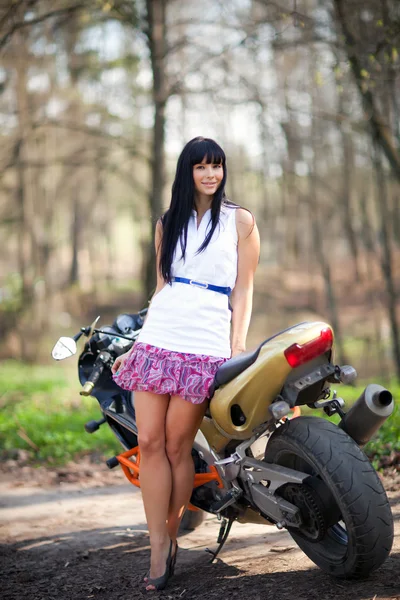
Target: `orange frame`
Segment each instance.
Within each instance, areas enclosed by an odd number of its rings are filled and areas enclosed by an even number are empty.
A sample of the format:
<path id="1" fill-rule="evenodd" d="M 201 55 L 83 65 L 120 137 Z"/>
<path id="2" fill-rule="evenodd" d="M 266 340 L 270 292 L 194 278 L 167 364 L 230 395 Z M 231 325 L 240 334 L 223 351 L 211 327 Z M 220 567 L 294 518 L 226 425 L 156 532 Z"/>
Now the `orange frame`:
<path id="1" fill-rule="evenodd" d="M 127 479 L 135 486 L 140 487 L 140 481 L 139 477 L 140 469 L 140 452 L 139 445 L 129 450 L 116 456 Z M 193 487 L 196 488 L 211 481 L 216 481 L 218 488 L 223 489 L 223 483 L 215 466 L 211 465 L 208 473 L 196 473 L 194 479 L 194 483 Z M 300 408 L 297 406 L 291 409 L 293 413 L 292 418 L 296 418 L 300 416 L 301 412 Z M 194 511 L 200 510 L 189 503 L 188 509 Z"/>
<path id="2" fill-rule="evenodd" d="M 140 451 L 139 446 L 137 446 L 117 456 L 116 457 L 127 479 L 135 486 L 140 487 L 140 481 L 139 477 L 140 469 Z M 211 465 L 209 468 L 209 472 L 195 474 L 194 483 L 194 488 L 198 487 L 211 481 L 216 481 L 219 489 L 224 488 L 223 483 L 215 466 Z M 190 504 L 187 509 L 195 511 L 200 510 L 197 508 Z"/>

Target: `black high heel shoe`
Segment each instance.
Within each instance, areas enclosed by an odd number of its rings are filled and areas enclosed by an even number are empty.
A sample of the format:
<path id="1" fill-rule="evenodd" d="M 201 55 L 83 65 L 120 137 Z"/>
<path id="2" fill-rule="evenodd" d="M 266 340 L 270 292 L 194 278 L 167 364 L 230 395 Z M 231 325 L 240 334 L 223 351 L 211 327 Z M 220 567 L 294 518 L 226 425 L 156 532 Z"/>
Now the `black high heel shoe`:
<path id="1" fill-rule="evenodd" d="M 173 544 L 171 539 L 170 541 L 170 545 L 168 554 L 166 562 L 166 567 L 165 571 L 163 575 L 157 578 L 148 577 L 146 584 L 146 591 L 155 591 L 153 590 L 147 590 L 147 586 L 150 585 L 154 586 L 155 590 L 162 590 L 165 588 L 169 578 L 171 575 L 171 566 L 173 559 L 172 554 L 172 550 Z"/>
<path id="2" fill-rule="evenodd" d="M 175 575 L 174 574 L 175 566 L 177 557 L 178 549 L 178 545 L 176 541 L 175 552 L 171 560 L 170 571 L 171 576 Z"/>
<path id="3" fill-rule="evenodd" d="M 178 547 L 178 542 L 175 542 L 175 552 L 172 558 L 171 559 L 171 567 L 170 565 L 171 577 L 172 577 L 175 572 L 176 558 L 177 553 L 178 555 L 178 551 L 179 545 Z M 150 571 L 147 571 L 146 575 L 143 577 L 143 581 L 147 584 L 149 580 L 150 575 Z"/>
<path id="4" fill-rule="evenodd" d="M 175 566 L 177 558 L 178 546 L 177 542 L 176 541 L 175 551 L 174 555 L 172 557 L 170 567 L 170 575 L 173 576 L 174 574 Z M 150 571 L 148 571 L 143 579 L 146 584 L 148 583 L 148 580 L 150 575 Z"/>

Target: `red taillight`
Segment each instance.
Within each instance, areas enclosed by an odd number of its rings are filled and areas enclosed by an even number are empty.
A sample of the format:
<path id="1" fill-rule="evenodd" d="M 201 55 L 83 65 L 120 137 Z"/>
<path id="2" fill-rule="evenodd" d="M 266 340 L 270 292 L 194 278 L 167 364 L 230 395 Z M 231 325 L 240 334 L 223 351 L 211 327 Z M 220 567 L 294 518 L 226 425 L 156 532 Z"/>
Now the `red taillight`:
<path id="1" fill-rule="evenodd" d="M 333 341 L 333 334 L 331 329 L 329 327 L 322 329 L 319 337 L 302 345 L 294 344 L 285 350 L 284 354 L 289 365 L 294 368 L 299 366 L 320 355 L 331 349 Z"/>

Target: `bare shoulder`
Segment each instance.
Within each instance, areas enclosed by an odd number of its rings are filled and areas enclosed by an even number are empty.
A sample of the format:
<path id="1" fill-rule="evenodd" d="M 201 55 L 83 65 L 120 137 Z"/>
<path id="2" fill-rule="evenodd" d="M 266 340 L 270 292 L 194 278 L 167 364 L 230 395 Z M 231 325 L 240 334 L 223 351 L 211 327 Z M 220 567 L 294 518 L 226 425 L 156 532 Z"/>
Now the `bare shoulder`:
<path id="1" fill-rule="evenodd" d="M 238 208 L 236 211 L 236 226 L 239 237 L 241 239 L 248 237 L 256 227 L 256 224 L 254 216 L 249 210 L 242 208 Z"/>

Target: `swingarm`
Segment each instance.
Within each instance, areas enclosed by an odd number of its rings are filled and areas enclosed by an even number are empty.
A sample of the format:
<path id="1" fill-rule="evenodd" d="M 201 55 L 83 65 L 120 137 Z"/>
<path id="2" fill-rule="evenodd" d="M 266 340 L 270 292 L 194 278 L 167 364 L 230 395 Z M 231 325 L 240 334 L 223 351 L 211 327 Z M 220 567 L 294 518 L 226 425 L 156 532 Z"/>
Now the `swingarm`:
<path id="1" fill-rule="evenodd" d="M 275 493 L 277 489 L 286 484 L 296 484 L 301 485 L 310 475 L 305 473 L 281 466 L 267 463 L 247 456 L 239 457 L 236 453 L 230 457 L 216 462 L 216 466 L 224 464 L 227 476 L 230 471 L 235 470 L 235 480 L 231 481 L 233 488 L 228 491 L 221 500 L 212 506 L 214 512 L 220 512 L 229 506 L 235 504 L 244 496 L 251 505 L 262 513 L 265 517 L 274 522 L 281 528 L 288 526 L 298 529 L 302 524 L 301 514 L 297 507 Z M 235 482 L 241 481 L 241 489 Z"/>

